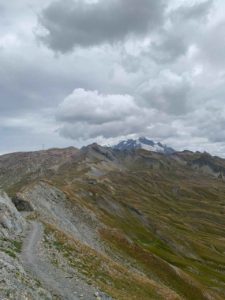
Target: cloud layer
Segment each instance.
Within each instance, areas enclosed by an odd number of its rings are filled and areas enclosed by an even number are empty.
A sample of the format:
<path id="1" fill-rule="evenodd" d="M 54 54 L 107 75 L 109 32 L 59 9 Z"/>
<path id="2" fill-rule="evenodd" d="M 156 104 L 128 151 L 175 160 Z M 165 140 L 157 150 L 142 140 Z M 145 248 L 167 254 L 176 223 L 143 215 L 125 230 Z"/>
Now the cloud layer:
<path id="1" fill-rule="evenodd" d="M 145 0 L 44 0 L 35 2 L 31 0 L 23 0 L 13 3 L 0 0 L 0 13 L 2 24 L 0 31 L 0 130 L 3 142 L 0 148 L 0 152 L 41 148 L 44 143 L 47 147 L 74 144 L 79 146 L 96 140 L 104 144 L 129 136 L 147 135 L 151 138 L 162 141 L 178 149 L 206 150 L 225 157 L 225 146 L 223 130 L 225 126 L 224 114 L 225 110 L 225 66 L 224 51 L 225 5 L 223 0 L 182 0 L 157 1 Z"/>
<path id="2" fill-rule="evenodd" d="M 158 27 L 163 22 L 164 5 L 163 0 L 153 1 L 155 0 L 115 0 L 107 1 L 101 0 L 97 2 L 90 3 L 80 0 L 75 1 L 69 0 L 60 0 L 50 4 L 42 13 L 39 20 L 41 24 L 47 31 L 47 35 L 40 37 L 44 43 L 56 51 L 64 52 L 71 51 L 75 46 L 87 47 L 99 45 L 106 43 L 114 44 L 119 41 L 124 41 L 126 37 L 144 35 Z"/>

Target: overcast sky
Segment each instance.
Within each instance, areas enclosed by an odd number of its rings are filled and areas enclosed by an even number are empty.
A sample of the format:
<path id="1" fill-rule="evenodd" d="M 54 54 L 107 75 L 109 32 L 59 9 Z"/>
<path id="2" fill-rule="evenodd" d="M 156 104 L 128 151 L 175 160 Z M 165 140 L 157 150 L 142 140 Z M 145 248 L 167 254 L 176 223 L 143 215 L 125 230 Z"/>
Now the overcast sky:
<path id="1" fill-rule="evenodd" d="M 188 0 L 60 0 L 20 0 L 6 1 L 0 0 L 0 138 L 0 153 L 54 147 L 79 146 L 96 141 L 103 144 L 109 144 L 127 137 L 145 136 L 173 147 L 179 150 L 185 149 L 205 151 L 225 157 L 225 0 L 194 1 Z"/>

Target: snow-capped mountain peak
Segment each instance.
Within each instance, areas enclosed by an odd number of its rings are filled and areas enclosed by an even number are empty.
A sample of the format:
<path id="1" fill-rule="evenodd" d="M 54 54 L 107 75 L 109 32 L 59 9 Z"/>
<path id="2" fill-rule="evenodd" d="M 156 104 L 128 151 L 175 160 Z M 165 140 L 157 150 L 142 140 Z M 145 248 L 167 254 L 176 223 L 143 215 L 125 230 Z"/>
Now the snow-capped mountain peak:
<path id="1" fill-rule="evenodd" d="M 175 152 L 175 150 L 167 146 L 160 143 L 161 142 L 156 142 L 146 138 L 147 137 L 141 137 L 137 139 L 132 139 L 124 140 L 118 143 L 117 145 L 113 146 L 114 149 L 122 151 L 126 150 L 143 149 L 149 151 L 157 152 L 166 154 L 170 154 L 174 152 Z"/>

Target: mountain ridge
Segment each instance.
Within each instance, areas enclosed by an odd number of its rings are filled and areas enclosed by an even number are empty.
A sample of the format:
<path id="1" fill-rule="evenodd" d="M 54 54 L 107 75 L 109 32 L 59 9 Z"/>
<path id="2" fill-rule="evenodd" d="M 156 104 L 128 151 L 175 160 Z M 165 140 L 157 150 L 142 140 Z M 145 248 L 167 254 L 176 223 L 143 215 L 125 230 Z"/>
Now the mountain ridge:
<path id="1" fill-rule="evenodd" d="M 0 187 L 8 193 L 19 211 L 23 216 L 27 226 L 32 228 L 31 220 L 43 228 L 40 252 L 44 256 L 37 258 L 47 262 L 39 264 L 55 270 L 56 274 L 52 279 L 57 278 L 57 269 L 67 277 L 79 278 L 79 282 L 89 282 L 103 299 L 135 300 L 144 299 L 221 300 L 225 298 L 225 262 L 224 258 L 225 202 L 224 198 L 225 190 L 224 180 L 225 170 L 225 160 L 205 153 L 185 151 L 166 154 L 140 148 L 122 151 L 111 147 L 105 147 L 94 143 L 80 149 L 70 148 L 23 153 L 15 153 L 0 157 Z M 38 271 L 38 279 L 47 293 L 53 297 L 45 281 L 48 270 Z M 29 267 L 23 264 L 29 276 L 31 286 L 34 279 Z M 93 288 L 83 294 L 88 300 L 93 298 Z M 6 221 L 0 225 L 9 224 L 7 212 L 4 217 Z M 16 274 L 12 273 L 10 278 L 14 282 Z M 9 242 L 6 247 L 14 249 Z M 0 256 L 3 248 L 0 241 Z M 86 285 L 80 285 L 79 292 Z M 22 243 L 21 235 L 18 242 Z M 54 268 L 49 267 L 53 262 Z M 24 229 L 23 236 L 27 236 Z"/>

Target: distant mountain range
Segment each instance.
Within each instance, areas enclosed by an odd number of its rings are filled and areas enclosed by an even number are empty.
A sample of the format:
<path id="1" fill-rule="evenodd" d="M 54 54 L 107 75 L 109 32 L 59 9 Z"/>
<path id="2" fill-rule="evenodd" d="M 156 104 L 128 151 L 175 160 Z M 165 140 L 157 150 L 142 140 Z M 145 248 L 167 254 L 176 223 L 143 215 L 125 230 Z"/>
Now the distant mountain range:
<path id="1" fill-rule="evenodd" d="M 122 151 L 126 150 L 143 149 L 148 151 L 159 152 L 157 153 L 171 154 L 175 152 L 176 152 L 173 148 L 169 147 L 166 145 L 161 144 L 160 142 L 156 142 L 149 139 L 145 137 L 141 137 L 137 139 L 132 139 L 124 140 L 118 143 L 117 145 L 113 146 L 114 149 Z"/>

